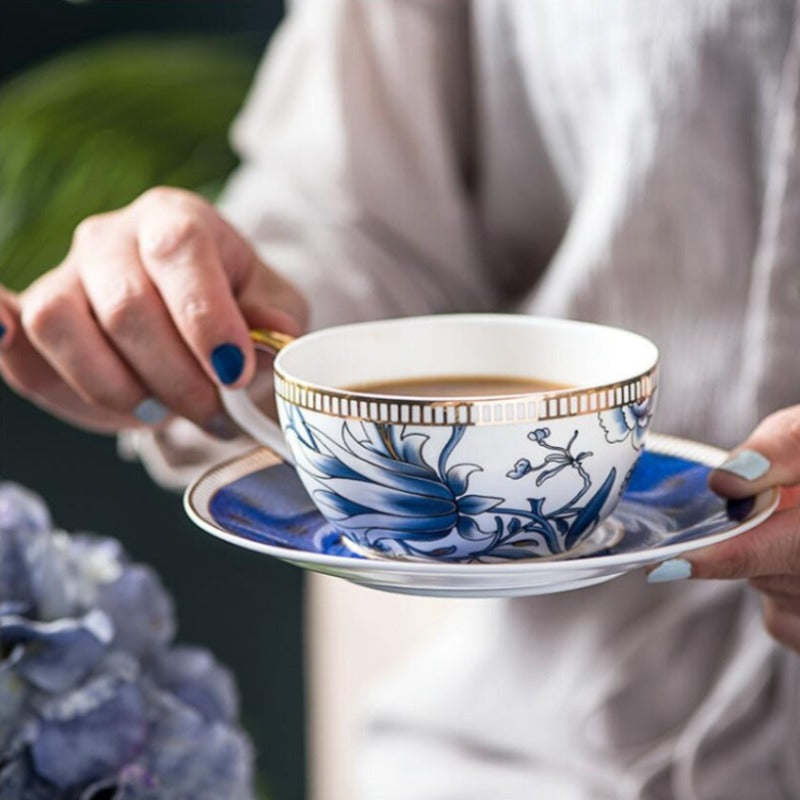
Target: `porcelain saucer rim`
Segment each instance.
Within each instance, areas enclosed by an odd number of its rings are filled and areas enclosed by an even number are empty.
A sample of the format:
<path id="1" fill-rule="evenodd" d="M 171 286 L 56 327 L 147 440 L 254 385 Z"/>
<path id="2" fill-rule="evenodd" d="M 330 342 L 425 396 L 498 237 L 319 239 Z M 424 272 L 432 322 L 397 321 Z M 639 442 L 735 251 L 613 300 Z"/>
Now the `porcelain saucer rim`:
<path id="1" fill-rule="evenodd" d="M 748 516 L 732 529 L 693 540 L 648 548 L 638 551 L 541 562 L 536 559 L 507 563 L 436 563 L 396 560 L 358 559 L 254 541 L 225 529 L 214 521 L 207 507 L 214 493 L 223 486 L 254 471 L 248 462 L 261 460 L 268 454 L 278 463 L 282 460 L 266 447 L 256 447 L 212 466 L 190 484 L 184 492 L 183 503 L 186 513 L 196 525 L 210 534 L 235 545 L 298 565 L 345 570 L 348 574 L 365 573 L 411 573 L 421 576 L 467 576 L 480 577 L 543 574 L 571 573 L 576 570 L 621 568 L 625 571 L 658 562 L 738 536 L 766 520 L 779 504 L 779 488 L 768 489 L 758 494 L 753 509 Z M 660 455 L 680 457 L 710 467 L 718 465 L 726 456 L 725 451 L 709 445 L 678 437 L 651 433 L 645 448 Z M 226 475 L 235 468 L 238 474 Z M 204 495 L 199 504 L 198 497 Z"/>

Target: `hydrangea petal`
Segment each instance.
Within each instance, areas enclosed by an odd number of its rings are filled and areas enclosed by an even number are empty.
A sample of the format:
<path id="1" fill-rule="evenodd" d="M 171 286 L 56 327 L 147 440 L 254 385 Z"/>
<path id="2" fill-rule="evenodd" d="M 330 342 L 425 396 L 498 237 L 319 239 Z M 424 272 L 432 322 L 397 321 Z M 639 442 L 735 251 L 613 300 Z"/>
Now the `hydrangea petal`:
<path id="1" fill-rule="evenodd" d="M 41 620 L 54 620 L 64 617 L 72 617 L 81 615 L 90 608 L 94 601 L 95 589 L 93 581 L 84 573 L 80 562 L 72 550 L 70 537 L 62 531 L 51 531 L 26 548 L 27 567 L 35 596 L 37 617 Z"/>
<path id="2" fill-rule="evenodd" d="M 17 673 L 36 688 L 52 693 L 64 691 L 72 687 L 89 673 L 101 658 L 113 637 L 113 627 L 108 617 L 101 611 L 94 609 L 81 618 L 44 622 L 38 622 L 15 616 L 0 617 L 0 633 L 4 641 L 23 645 L 23 653 L 14 668 Z"/>
<path id="3" fill-rule="evenodd" d="M 22 648 L 15 648 L 4 661 L 0 662 L 0 765 L 10 757 L 16 741 L 20 738 L 26 716 L 26 707 L 32 689 L 14 672 L 14 667 L 22 655 Z"/>
<path id="4" fill-rule="evenodd" d="M 25 545 L 27 540 L 34 536 L 43 535 L 32 532 L 23 532 L 0 527 L 0 614 L 9 613 L 26 615 L 35 613 L 35 600 L 34 591 L 27 567 L 25 556 Z"/>
<path id="5" fill-rule="evenodd" d="M 252 754 L 245 736 L 233 724 L 237 706 L 233 678 L 205 652 L 195 648 L 168 649 L 175 627 L 171 601 L 152 570 L 130 563 L 116 540 L 53 531 L 44 505 L 25 490 L 9 492 L 6 485 L 0 493 L 0 627 L 4 644 L 0 664 L 0 797 L 34 799 L 58 797 L 88 800 L 186 800 L 225 799 L 252 800 Z M 169 727 L 169 719 L 177 714 L 193 724 Z M 162 734 L 166 724 L 174 738 L 168 746 Z M 170 760 L 162 757 L 167 749 L 180 756 Z"/>
<path id="6" fill-rule="evenodd" d="M 145 743 L 148 729 L 142 693 L 136 684 L 115 680 L 110 696 L 101 695 L 101 702 L 94 704 L 92 698 L 80 697 L 73 704 L 76 714 L 57 713 L 43 716 L 40 733 L 30 748 L 31 757 L 38 774 L 62 790 L 94 781 L 119 769 L 137 755 Z M 79 689 L 75 693 L 86 693 L 88 689 Z"/>
<path id="7" fill-rule="evenodd" d="M 197 711 L 207 720 L 233 721 L 238 713 L 238 698 L 234 681 L 229 671 L 216 662 L 207 651 L 200 648 L 187 646 L 178 646 L 160 654 L 151 666 L 150 675 L 160 687 L 169 690 L 172 694 Z"/>
<path id="8" fill-rule="evenodd" d="M 157 778 L 161 791 L 155 795 L 163 800 L 251 800 L 253 796 L 251 789 L 253 762 L 252 748 L 243 736 L 219 723 L 210 723 L 194 710 L 165 695 L 158 694 L 152 701 L 157 712 L 146 749 L 140 760 L 149 774 Z"/>
<path id="9" fill-rule="evenodd" d="M 115 647 L 139 657 L 145 657 L 171 641 L 175 632 L 175 622 L 173 604 L 154 571 L 142 565 L 130 565 L 116 581 L 99 586 L 97 590 L 97 605 L 110 616 L 116 631 Z"/>
<path id="10" fill-rule="evenodd" d="M 36 775 L 34 769 L 25 755 L 21 755 L 0 766 L 0 797 L 4 800 L 53 800 L 53 787 Z"/>
<path id="11" fill-rule="evenodd" d="M 5 533 L 17 532 L 26 533 L 46 532 L 52 528 L 51 518 L 47 507 L 38 495 L 16 484 L 8 482 L 0 482 L 0 532 Z"/>

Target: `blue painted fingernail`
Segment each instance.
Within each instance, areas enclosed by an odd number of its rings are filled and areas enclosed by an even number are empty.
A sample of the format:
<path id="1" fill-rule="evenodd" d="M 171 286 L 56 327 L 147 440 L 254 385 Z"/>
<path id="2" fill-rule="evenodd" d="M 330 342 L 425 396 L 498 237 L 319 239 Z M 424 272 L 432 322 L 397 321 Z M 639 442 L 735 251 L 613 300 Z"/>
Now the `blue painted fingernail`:
<path id="1" fill-rule="evenodd" d="M 6 328 L 4 325 L 0 324 L 0 341 L 4 337 L 6 332 Z"/>
<path id="2" fill-rule="evenodd" d="M 751 513 L 755 507 L 756 503 L 756 496 L 750 496 L 743 498 L 731 498 L 726 500 L 726 513 L 730 519 L 739 522 L 743 522 Z"/>
<path id="3" fill-rule="evenodd" d="M 228 385 L 232 384 L 241 376 L 244 366 L 245 361 L 243 352 L 236 344 L 226 343 L 216 347 L 211 354 L 211 363 L 214 370 L 219 379 L 223 384 Z"/>
<path id="4" fill-rule="evenodd" d="M 692 566 L 690 562 L 682 558 L 674 558 L 661 563 L 657 568 L 648 574 L 647 578 L 647 582 L 652 584 L 669 582 L 673 581 L 686 579 L 691 576 Z"/>
<path id="5" fill-rule="evenodd" d="M 727 459 L 718 469 L 731 473 L 747 481 L 752 481 L 762 477 L 768 472 L 771 467 L 771 462 L 758 452 L 750 450 L 744 450 Z"/>
<path id="6" fill-rule="evenodd" d="M 140 403 L 134 410 L 134 415 L 143 423 L 149 425 L 157 425 L 165 419 L 168 413 L 168 409 L 163 404 L 153 397 L 148 397 Z"/>

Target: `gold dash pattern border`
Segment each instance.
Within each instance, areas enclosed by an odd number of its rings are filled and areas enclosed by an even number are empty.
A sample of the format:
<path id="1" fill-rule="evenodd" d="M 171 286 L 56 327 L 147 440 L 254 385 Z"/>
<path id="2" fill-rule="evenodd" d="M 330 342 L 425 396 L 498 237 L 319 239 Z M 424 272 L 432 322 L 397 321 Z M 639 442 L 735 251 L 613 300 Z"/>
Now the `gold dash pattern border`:
<path id="1" fill-rule="evenodd" d="M 479 426 L 518 423 L 530 424 L 610 410 L 646 400 L 656 391 L 658 364 L 646 373 L 627 381 L 591 388 L 478 400 L 422 400 L 409 398 L 395 399 L 343 390 L 321 389 L 288 377 L 278 370 L 275 371 L 275 389 L 277 397 L 302 409 L 320 412 L 333 417 L 380 423 L 444 426 L 458 425 Z"/>

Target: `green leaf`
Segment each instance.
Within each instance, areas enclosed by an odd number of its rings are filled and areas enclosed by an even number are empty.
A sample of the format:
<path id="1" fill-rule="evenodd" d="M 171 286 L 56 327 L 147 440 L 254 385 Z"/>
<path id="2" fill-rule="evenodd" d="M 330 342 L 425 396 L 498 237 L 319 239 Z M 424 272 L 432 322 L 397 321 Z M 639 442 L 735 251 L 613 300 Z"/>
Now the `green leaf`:
<path id="1" fill-rule="evenodd" d="M 191 189 L 213 199 L 237 161 L 227 142 L 228 129 L 245 95 L 259 56 L 238 38 L 206 37 L 179 38 L 156 36 L 112 40 L 78 48 L 31 68 L 0 87 L 0 159 L 3 165 L 3 190 L 0 199 L 0 281 L 18 291 L 65 257 L 75 227 L 84 217 L 124 206 L 150 186 L 164 184 Z"/>

